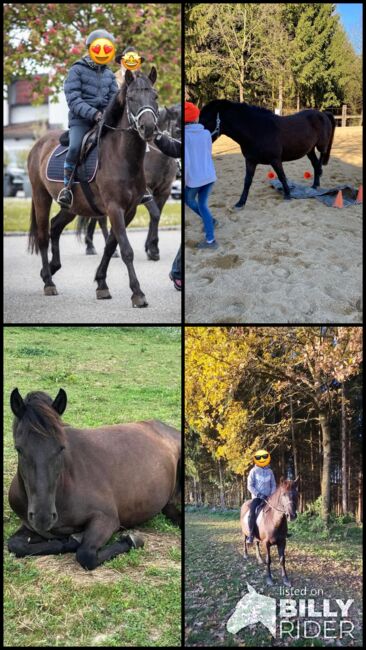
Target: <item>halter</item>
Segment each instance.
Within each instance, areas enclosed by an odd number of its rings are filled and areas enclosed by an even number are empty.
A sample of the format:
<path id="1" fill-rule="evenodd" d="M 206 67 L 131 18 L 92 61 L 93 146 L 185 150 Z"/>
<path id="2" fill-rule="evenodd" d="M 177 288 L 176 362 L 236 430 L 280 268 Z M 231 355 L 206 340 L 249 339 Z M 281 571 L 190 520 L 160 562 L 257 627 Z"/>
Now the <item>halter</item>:
<path id="1" fill-rule="evenodd" d="M 215 130 L 210 134 L 213 136 L 217 134 L 219 137 L 220 133 L 220 117 L 218 112 L 217 114 L 216 121 L 216 125 Z"/>

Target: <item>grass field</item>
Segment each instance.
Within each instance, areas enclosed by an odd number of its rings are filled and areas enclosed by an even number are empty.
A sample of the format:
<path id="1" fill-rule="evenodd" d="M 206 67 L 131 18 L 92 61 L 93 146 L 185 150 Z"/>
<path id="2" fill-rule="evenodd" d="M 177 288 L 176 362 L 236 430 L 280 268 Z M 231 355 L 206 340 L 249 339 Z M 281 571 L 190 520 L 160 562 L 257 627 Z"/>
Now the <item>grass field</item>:
<path id="1" fill-rule="evenodd" d="M 181 642 L 181 558 L 180 533 L 162 514 L 139 528 L 145 539 L 145 548 L 117 557 L 92 572 L 85 572 L 76 562 L 73 554 L 17 559 L 5 551 L 4 577 L 5 587 L 5 646 L 19 647 L 62 646 L 179 646 Z M 13 447 L 11 431 L 12 417 L 9 405 L 9 394 L 15 386 L 23 396 L 31 390 L 44 390 L 54 397 L 61 386 L 68 393 L 68 405 L 64 418 L 66 422 L 78 427 L 94 426 L 152 418 L 158 418 L 178 428 L 181 424 L 181 333 L 178 327 L 111 327 L 5 327 L 5 410 L 4 423 L 5 539 L 17 529 L 19 521 L 8 505 L 7 490 L 16 469 L 16 457 Z"/>
<path id="2" fill-rule="evenodd" d="M 265 568 L 256 564 L 254 547 L 250 548 L 248 561 L 243 559 L 243 548 L 239 522 L 239 511 L 221 514 L 202 511 L 193 512 L 187 509 L 185 516 L 185 647 L 215 646 L 222 647 L 289 647 L 362 646 L 362 529 L 358 527 L 357 535 L 334 540 L 323 540 L 313 533 L 306 539 L 297 536 L 296 526 L 290 528 L 293 536 L 287 541 L 286 568 L 294 589 L 307 590 L 306 594 L 289 596 L 293 598 L 308 598 L 312 588 L 316 611 L 321 611 L 323 599 L 329 599 L 332 606 L 337 598 L 346 602 L 348 598 L 354 601 L 347 617 L 355 626 L 353 631 L 354 639 L 347 637 L 330 639 L 321 634 L 315 638 L 305 638 L 301 631 L 298 638 L 284 637 L 280 638 L 277 618 L 277 638 L 273 638 L 267 628 L 260 623 L 249 625 L 233 635 L 226 630 L 226 624 L 238 602 L 248 591 L 247 582 L 259 593 L 278 599 L 287 597 L 279 592 L 282 585 L 277 551 L 274 547 L 271 552 L 272 561 L 271 568 L 274 584 L 273 588 L 265 585 Z M 339 625 L 333 624 L 330 636 L 339 629 Z M 318 618 L 322 631 L 325 618 Z"/>
<path id="3" fill-rule="evenodd" d="M 31 205 L 31 198 L 4 198 L 4 233 L 17 232 L 28 232 L 29 228 Z M 181 203 L 177 201 L 165 204 L 160 221 L 160 226 L 181 226 Z M 128 228 L 147 227 L 149 223 L 149 214 L 147 210 L 144 206 L 139 206 L 132 223 Z M 60 209 L 54 201 L 51 207 L 50 218 L 56 215 Z M 74 230 L 76 227 L 76 219 L 65 228 L 65 230 Z M 98 230 L 100 225 L 97 225 Z"/>

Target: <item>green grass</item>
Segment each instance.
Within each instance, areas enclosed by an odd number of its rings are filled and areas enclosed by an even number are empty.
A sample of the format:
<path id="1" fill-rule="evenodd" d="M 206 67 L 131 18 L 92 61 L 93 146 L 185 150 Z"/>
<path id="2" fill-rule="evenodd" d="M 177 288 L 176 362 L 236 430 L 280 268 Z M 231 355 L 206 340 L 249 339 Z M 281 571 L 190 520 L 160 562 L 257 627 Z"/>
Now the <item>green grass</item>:
<path id="1" fill-rule="evenodd" d="M 31 205 L 31 198 L 13 198 L 9 197 L 4 199 L 4 233 L 19 232 L 28 232 L 29 228 Z M 166 203 L 163 210 L 160 221 L 160 226 L 181 226 L 181 205 L 179 201 L 173 203 Z M 147 227 L 149 223 L 149 214 L 147 210 L 144 206 L 139 206 L 132 223 L 128 228 Z M 59 212 L 59 207 L 54 201 L 51 206 L 50 219 Z M 76 219 L 65 228 L 65 230 L 74 230 L 76 227 Z M 96 229 L 99 230 L 99 224 Z"/>
<path id="2" fill-rule="evenodd" d="M 17 559 L 5 551 L 4 573 L 5 589 L 5 645 L 14 647 L 63 646 L 180 646 L 181 576 L 180 532 L 161 513 L 139 528 L 145 536 L 145 547 L 107 562 L 97 572 L 113 571 L 112 578 L 104 582 L 95 581 L 92 576 L 81 584 L 74 580 L 73 557 L 69 554 L 71 574 L 57 568 L 63 558 L 53 556 L 38 566 L 35 558 Z M 17 529 L 20 521 L 10 509 L 7 498 L 8 487 L 17 467 L 11 434 L 12 416 L 9 405 L 9 394 L 17 386 L 23 396 L 31 390 L 43 390 L 54 396 L 62 386 L 68 394 L 68 404 L 64 420 L 76 427 L 97 426 L 103 424 L 158 418 L 180 429 L 181 421 L 181 332 L 179 327 L 4 327 L 5 368 L 4 463 L 5 497 L 4 501 L 5 539 Z"/>
<path id="3" fill-rule="evenodd" d="M 247 582 L 260 593 L 279 599 L 284 597 L 280 592 L 281 580 L 277 549 L 272 547 L 271 554 L 272 562 L 271 567 L 274 583 L 273 588 L 265 585 L 265 568 L 256 564 L 254 547 L 249 548 L 249 559 L 245 561 L 242 554 L 243 548 L 239 522 L 239 514 L 225 512 L 223 516 L 219 512 L 209 513 L 206 508 L 194 511 L 187 507 L 185 518 L 185 621 L 186 625 L 185 640 L 186 647 L 204 646 L 241 647 L 301 646 L 328 645 L 321 633 L 319 639 L 304 639 L 301 632 L 299 639 L 287 637 L 274 639 L 268 630 L 260 623 L 245 627 L 235 635 L 226 631 L 226 624 L 237 603 L 247 592 Z M 342 646 L 357 646 L 361 645 L 362 615 L 362 540 L 337 542 L 324 541 L 315 536 L 306 543 L 301 539 L 297 539 L 295 534 L 287 541 L 286 558 L 286 568 L 294 588 L 302 590 L 301 598 L 305 598 L 303 589 L 320 591 L 313 594 L 316 611 L 322 607 L 323 597 L 333 603 L 335 598 L 353 599 L 351 619 L 355 626 L 354 634 L 355 640 L 345 636 L 336 643 Z M 342 547 L 342 553 L 334 555 L 337 544 Z M 321 617 L 317 622 L 324 623 Z"/>

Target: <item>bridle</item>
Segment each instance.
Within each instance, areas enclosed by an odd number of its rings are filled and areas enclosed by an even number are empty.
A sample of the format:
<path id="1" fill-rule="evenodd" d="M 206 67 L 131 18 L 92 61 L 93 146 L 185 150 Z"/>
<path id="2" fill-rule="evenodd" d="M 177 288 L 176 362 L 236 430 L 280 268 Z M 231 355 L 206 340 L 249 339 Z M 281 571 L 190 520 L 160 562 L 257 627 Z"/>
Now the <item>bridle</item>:
<path id="1" fill-rule="evenodd" d="M 287 515 L 287 514 L 286 510 L 283 510 L 278 508 L 274 506 L 264 499 L 263 500 L 268 506 L 273 509 Z M 280 495 L 278 501 L 279 504 L 280 499 L 282 495 Z"/>
<path id="2" fill-rule="evenodd" d="M 141 126 L 139 122 L 143 114 L 149 112 L 152 114 L 154 121 L 154 135 L 156 135 L 160 132 L 157 126 L 158 120 L 158 115 L 154 108 L 149 105 L 145 105 L 139 108 L 137 112 L 134 114 L 131 109 L 129 105 L 129 97 L 126 92 L 126 108 L 129 127 L 113 127 L 107 124 L 102 120 L 101 121 L 103 126 L 112 130 L 119 131 L 130 131 L 134 130 L 137 132 L 141 139 L 145 140 L 141 132 Z"/>

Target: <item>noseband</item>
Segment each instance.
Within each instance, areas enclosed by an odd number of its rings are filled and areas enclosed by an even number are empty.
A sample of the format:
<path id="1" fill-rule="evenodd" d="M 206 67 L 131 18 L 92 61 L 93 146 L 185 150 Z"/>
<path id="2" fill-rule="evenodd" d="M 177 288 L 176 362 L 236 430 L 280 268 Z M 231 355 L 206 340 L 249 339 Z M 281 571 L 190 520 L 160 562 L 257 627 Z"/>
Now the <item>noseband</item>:
<path id="1" fill-rule="evenodd" d="M 129 106 L 128 100 L 128 96 L 126 93 L 126 108 L 128 121 L 130 126 L 126 128 L 122 127 L 113 127 L 107 124 L 102 120 L 102 125 L 107 128 L 112 130 L 119 131 L 128 131 L 135 130 L 138 134 L 141 139 L 145 140 L 141 132 L 141 126 L 139 121 L 143 114 L 149 112 L 153 115 L 154 123 L 154 135 L 156 135 L 160 132 L 157 126 L 158 119 L 158 115 L 152 106 L 148 105 L 140 107 L 135 115 L 133 114 Z"/>

